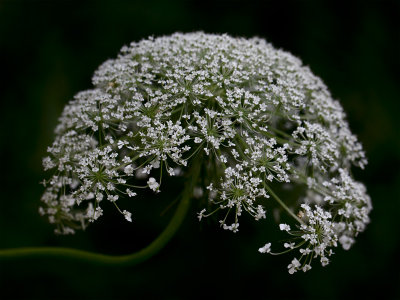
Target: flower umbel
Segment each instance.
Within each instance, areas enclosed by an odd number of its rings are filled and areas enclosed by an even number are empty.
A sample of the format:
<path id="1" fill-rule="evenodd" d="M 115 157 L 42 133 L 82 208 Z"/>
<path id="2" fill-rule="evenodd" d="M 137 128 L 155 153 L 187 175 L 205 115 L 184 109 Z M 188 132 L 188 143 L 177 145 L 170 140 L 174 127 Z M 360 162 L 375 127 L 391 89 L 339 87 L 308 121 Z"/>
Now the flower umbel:
<path id="1" fill-rule="evenodd" d="M 137 198 L 139 189 L 146 189 L 162 194 L 163 176 L 180 176 L 190 172 L 190 165 L 202 155 L 202 170 L 207 176 L 194 186 L 193 200 L 204 206 L 198 214 L 199 220 L 214 214 L 220 217 L 221 228 L 238 232 L 241 213 L 248 213 L 257 221 L 267 218 L 266 203 L 275 203 L 283 208 L 293 219 L 292 223 L 278 226 L 292 237 L 283 244 L 283 252 L 299 251 L 300 256 L 292 260 L 288 267 L 289 273 L 311 270 L 311 261 L 317 257 L 324 267 L 339 242 L 346 251 L 353 244 L 358 233 L 365 229 L 372 206 L 363 184 L 354 180 L 350 173 L 352 165 L 363 169 L 367 162 L 362 147 L 350 130 L 340 103 L 333 99 L 323 82 L 291 54 L 274 48 L 262 39 L 233 38 L 227 35 L 214 35 L 197 32 L 147 39 L 123 48 L 117 58 L 105 62 L 95 73 L 93 80 L 94 88 L 77 94 L 65 108 L 55 131 L 56 137 L 43 161 L 44 169 L 53 173 L 45 182 L 46 189 L 42 197 L 41 214 L 48 216 L 50 222 L 55 224 L 57 233 L 67 234 L 86 227 L 89 222 L 97 221 L 106 212 L 102 209 L 104 201 L 112 202 L 125 220 L 132 222 L 132 212 L 119 207 L 120 198 Z M 298 187 L 301 192 L 292 199 L 282 199 L 273 191 L 282 186 Z M 262 253 L 278 254 L 271 251 L 271 242 L 258 249 Z"/>

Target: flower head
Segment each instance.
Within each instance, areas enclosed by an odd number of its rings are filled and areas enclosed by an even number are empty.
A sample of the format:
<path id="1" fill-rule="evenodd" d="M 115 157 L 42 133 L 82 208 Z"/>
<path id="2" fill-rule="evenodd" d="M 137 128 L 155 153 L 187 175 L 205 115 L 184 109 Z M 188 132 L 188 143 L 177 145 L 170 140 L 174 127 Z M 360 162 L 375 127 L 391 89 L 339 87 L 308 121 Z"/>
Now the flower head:
<path id="1" fill-rule="evenodd" d="M 308 271 L 313 258 L 319 257 L 322 265 L 328 264 L 332 249 L 338 242 L 347 250 L 368 222 L 371 203 L 364 186 L 352 178 L 349 171 L 352 165 L 364 168 L 366 161 L 361 145 L 350 131 L 343 110 L 338 101 L 333 100 L 325 85 L 298 59 L 258 38 L 248 39 L 197 32 L 149 39 L 123 47 L 118 57 L 107 61 L 94 73 L 92 89 L 78 93 L 65 108 L 55 131 L 56 137 L 43 161 L 44 169 L 51 171 L 42 200 L 41 214 L 47 215 L 60 233 L 73 233 L 75 229 L 83 228 L 103 216 L 103 201 L 111 201 L 127 221 L 132 222 L 132 213 L 119 207 L 121 198 L 136 197 L 139 187 L 159 193 L 163 176 L 190 175 L 190 164 L 200 164 L 207 175 L 195 188 L 194 200 L 205 206 L 198 215 L 199 220 L 214 214 L 218 216 L 221 227 L 236 233 L 239 229 L 239 218 L 246 212 L 258 221 L 267 218 L 266 203 L 277 203 L 294 219 L 293 224 L 279 224 L 280 228 L 293 238 L 283 244 L 285 251 L 300 251 L 301 256 L 292 260 L 288 268 L 290 274 L 299 270 Z M 295 187 L 299 192 L 290 203 L 282 201 L 275 192 L 276 187 L 285 186 Z M 262 253 L 271 253 L 271 242 L 258 250 Z"/>

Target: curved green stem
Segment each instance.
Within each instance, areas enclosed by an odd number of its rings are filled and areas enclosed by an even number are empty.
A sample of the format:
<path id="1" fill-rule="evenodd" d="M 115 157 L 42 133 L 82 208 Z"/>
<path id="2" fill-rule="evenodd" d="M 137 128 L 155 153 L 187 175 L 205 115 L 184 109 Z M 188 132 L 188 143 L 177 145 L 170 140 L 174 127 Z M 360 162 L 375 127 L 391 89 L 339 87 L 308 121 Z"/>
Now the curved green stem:
<path id="1" fill-rule="evenodd" d="M 31 247 L 15 248 L 0 250 L 0 261 L 25 258 L 53 258 L 71 259 L 88 263 L 102 265 L 117 265 L 130 266 L 138 264 L 150 258 L 159 252 L 165 246 L 178 230 L 184 219 L 188 211 L 190 204 L 190 198 L 192 197 L 193 189 L 198 179 L 200 167 L 194 167 L 190 179 L 183 191 L 181 200 L 170 222 L 164 230 L 151 244 L 139 251 L 131 254 L 117 256 L 101 254 L 97 253 L 70 248 L 56 247 Z"/>

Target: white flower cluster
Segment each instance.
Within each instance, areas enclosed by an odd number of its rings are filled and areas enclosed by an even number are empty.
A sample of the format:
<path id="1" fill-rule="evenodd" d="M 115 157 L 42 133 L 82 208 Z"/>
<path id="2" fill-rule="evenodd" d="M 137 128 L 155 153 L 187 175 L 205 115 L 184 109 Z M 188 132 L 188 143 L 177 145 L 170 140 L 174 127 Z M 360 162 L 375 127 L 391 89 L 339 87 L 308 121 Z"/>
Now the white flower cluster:
<path id="1" fill-rule="evenodd" d="M 111 201 L 127 221 L 132 221 L 132 213 L 118 206 L 118 200 L 123 197 L 135 197 L 139 188 L 147 188 L 155 192 L 161 192 L 162 176 L 190 175 L 193 164 L 201 164 L 205 177 L 196 186 L 193 198 L 200 202 L 206 200 L 206 206 L 198 215 L 199 220 L 224 210 L 220 222 L 222 228 L 236 232 L 239 228 L 239 218 L 244 210 L 257 220 L 266 218 L 265 203 L 277 203 L 293 217 L 294 225 L 280 224 L 280 229 L 288 232 L 293 238 L 282 245 L 289 251 L 299 249 L 301 257 L 294 259 L 288 268 L 290 273 L 300 270 L 307 271 L 313 258 L 319 257 L 322 265 L 328 264 L 332 249 L 338 242 L 347 250 L 358 233 L 364 230 L 371 207 L 365 187 L 350 176 L 349 171 L 352 165 L 363 168 L 366 161 L 361 145 L 350 131 L 340 104 L 332 98 L 324 83 L 291 54 L 274 48 L 262 39 L 233 38 L 227 35 L 213 35 L 198 32 L 146 39 L 123 48 L 118 58 L 107 61 L 97 70 L 93 78 L 94 88 L 80 93 L 66 106 L 56 129 L 56 138 L 43 161 L 44 169 L 52 171 L 52 176 L 44 182 L 46 189 L 42 198 L 41 213 L 48 216 L 51 223 L 56 223 L 58 233 L 70 233 L 103 216 L 102 201 Z M 297 194 L 293 202 L 282 201 L 274 191 L 285 185 L 301 187 L 302 195 Z M 271 242 L 258 250 L 263 253 L 271 253 Z"/>

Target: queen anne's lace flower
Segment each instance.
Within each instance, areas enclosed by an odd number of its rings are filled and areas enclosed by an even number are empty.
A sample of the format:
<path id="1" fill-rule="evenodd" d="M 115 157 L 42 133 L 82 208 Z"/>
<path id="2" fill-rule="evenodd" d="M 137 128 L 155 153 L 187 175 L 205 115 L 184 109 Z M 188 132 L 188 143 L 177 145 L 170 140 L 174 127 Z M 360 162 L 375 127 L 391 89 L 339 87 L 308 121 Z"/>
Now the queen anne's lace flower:
<path id="1" fill-rule="evenodd" d="M 208 205 L 198 213 L 199 220 L 217 212 L 222 228 L 235 232 L 239 231 L 239 218 L 245 211 L 257 221 L 266 218 L 265 204 L 276 200 L 294 219 L 294 224 L 279 224 L 280 229 L 293 237 L 283 244 L 284 252 L 299 251 L 300 255 L 288 265 L 289 274 L 299 270 L 308 271 L 313 258 L 318 258 L 323 266 L 327 265 L 333 249 L 339 242 L 345 250 L 352 245 L 357 234 L 365 229 L 371 207 L 364 185 L 355 181 L 350 174 L 351 164 L 363 168 L 366 161 L 361 145 L 350 131 L 340 104 L 334 100 L 321 80 L 291 54 L 274 48 L 260 38 L 246 39 L 200 33 L 190 33 L 149 39 L 123 47 L 117 59 L 107 61 L 97 70 L 93 78 L 94 88 L 77 94 L 65 108 L 56 129 L 56 138 L 43 161 L 44 170 L 51 170 L 53 175 L 46 181 L 40 212 L 56 224 L 58 233 L 73 233 L 75 229 L 83 228 L 103 215 L 102 201 L 111 201 L 127 221 L 132 222 L 132 213 L 118 207 L 121 197 L 137 197 L 138 188 L 147 188 L 155 192 L 161 192 L 162 176 L 178 176 L 190 172 L 190 165 L 200 162 L 206 175 L 196 188 L 194 200 L 201 201 L 208 198 Z M 274 191 L 288 184 L 302 193 L 297 202 L 282 201 Z M 258 250 L 262 253 L 271 253 L 271 242 Z"/>

